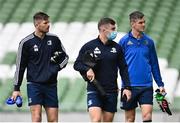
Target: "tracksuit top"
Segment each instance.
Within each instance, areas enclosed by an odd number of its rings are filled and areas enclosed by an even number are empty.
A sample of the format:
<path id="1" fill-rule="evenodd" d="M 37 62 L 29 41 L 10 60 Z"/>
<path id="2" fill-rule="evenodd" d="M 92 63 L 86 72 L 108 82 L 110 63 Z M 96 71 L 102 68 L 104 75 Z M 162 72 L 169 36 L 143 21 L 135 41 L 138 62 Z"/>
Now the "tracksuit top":
<path id="1" fill-rule="evenodd" d="M 129 86 L 129 79 L 128 74 L 127 67 L 121 47 L 117 43 L 113 41 L 109 41 L 106 45 L 101 42 L 99 38 L 97 38 L 95 39 L 90 41 L 83 46 L 82 47 L 79 52 L 79 54 L 74 64 L 74 69 L 85 74 L 90 68 L 83 63 L 82 60 L 83 55 L 85 52 L 90 50 L 93 51 L 96 56 L 100 59 L 97 63 L 96 67 L 93 70 L 95 74 L 95 78 L 99 81 L 100 85 L 103 87 L 106 92 L 117 92 L 118 86 L 117 84 L 118 68 L 120 68 L 120 74 L 123 80 L 125 86 Z M 87 89 L 89 91 L 96 91 L 96 89 L 94 85 L 90 82 L 88 82 Z"/>
<path id="2" fill-rule="evenodd" d="M 164 86 L 164 84 L 161 77 L 160 72 L 157 55 L 156 52 L 153 40 L 148 36 L 144 33 L 142 33 L 142 37 L 139 39 L 135 39 L 137 38 L 133 37 L 131 30 L 130 32 L 126 34 L 123 38 L 120 39 L 119 44 L 122 46 L 125 57 L 126 62 L 128 65 L 129 79 L 130 77 L 131 86 L 153 86 L 153 81 L 152 76 L 153 74 L 154 79 L 158 86 Z"/>
<path id="3" fill-rule="evenodd" d="M 65 54 L 65 50 L 59 38 L 53 34 L 47 33 L 46 34 L 42 40 L 33 33 L 26 37 L 20 42 L 17 55 L 16 64 L 16 69 L 14 79 L 14 90 L 20 90 L 20 87 L 22 82 L 25 69 L 27 68 L 27 81 L 33 83 L 46 84 L 50 84 L 57 83 L 57 77 L 58 71 L 62 69 L 64 67 L 60 67 L 66 65 L 68 61 L 68 57 L 67 53 L 66 56 L 62 59 L 64 59 L 60 65 L 58 64 L 52 63 L 50 60 L 53 55 L 54 52 L 57 51 L 64 52 Z"/>

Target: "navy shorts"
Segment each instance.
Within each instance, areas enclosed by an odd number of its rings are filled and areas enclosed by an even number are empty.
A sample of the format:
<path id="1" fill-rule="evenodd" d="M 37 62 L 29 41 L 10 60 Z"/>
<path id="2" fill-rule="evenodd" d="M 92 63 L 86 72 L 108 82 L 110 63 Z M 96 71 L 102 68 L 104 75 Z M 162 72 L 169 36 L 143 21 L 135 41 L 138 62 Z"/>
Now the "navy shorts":
<path id="1" fill-rule="evenodd" d="M 125 110 L 129 110 L 134 109 L 139 106 L 137 105 L 140 104 L 138 105 L 147 104 L 153 105 L 153 87 L 132 87 L 132 95 L 131 99 L 127 102 L 122 100 L 120 102 L 120 108 Z M 121 98 L 122 96 L 122 90 L 121 92 Z"/>
<path id="2" fill-rule="evenodd" d="M 48 85 L 46 84 L 40 84 L 32 83 L 28 83 L 27 86 L 28 103 L 29 106 L 34 105 L 40 104 L 41 105 L 45 107 L 57 107 L 58 109 L 58 103 L 57 88 L 57 84 Z"/>
<path id="3" fill-rule="evenodd" d="M 118 93 L 107 93 L 107 97 L 105 99 L 101 97 L 98 93 L 94 91 L 90 91 L 89 93 L 88 91 L 87 98 L 87 102 L 88 108 L 93 107 L 99 107 L 103 110 L 109 112 L 113 112 L 111 113 L 117 112 L 117 101 Z"/>

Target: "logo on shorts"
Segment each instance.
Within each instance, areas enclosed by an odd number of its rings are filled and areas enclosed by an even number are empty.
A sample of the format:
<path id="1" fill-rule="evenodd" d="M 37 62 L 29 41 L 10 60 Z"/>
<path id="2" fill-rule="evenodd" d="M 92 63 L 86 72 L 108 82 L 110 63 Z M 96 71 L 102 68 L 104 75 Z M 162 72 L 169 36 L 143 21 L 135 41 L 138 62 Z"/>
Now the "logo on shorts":
<path id="1" fill-rule="evenodd" d="M 124 102 L 120 101 L 120 107 L 123 107 L 123 103 Z"/>
<path id="2" fill-rule="evenodd" d="M 32 99 L 30 98 L 28 98 L 28 102 L 31 103 L 32 103 Z"/>
<path id="3" fill-rule="evenodd" d="M 88 106 L 92 105 L 92 100 L 88 100 Z"/>

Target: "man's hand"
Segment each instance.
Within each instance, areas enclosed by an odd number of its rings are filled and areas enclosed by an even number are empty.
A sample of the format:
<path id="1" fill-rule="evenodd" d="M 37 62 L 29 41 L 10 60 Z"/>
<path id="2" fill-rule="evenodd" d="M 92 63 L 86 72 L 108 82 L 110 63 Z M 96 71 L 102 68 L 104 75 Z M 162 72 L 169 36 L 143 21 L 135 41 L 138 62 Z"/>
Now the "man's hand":
<path id="1" fill-rule="evenodd" d="M 95 78 L 95 75 L 92 69 L 90 68 L 87 72 L 86 74 L 88 79 L 92 82 Z"/>
<path id="2" fill-rule="evenodd" d="M 21 92 L 19 91 L 13 91 L 11 98 L 11 99 L 16 100 L 17 96 L 21 96 Z"/>
<path id="3" fill-rule="evenodd" d="M 131 91 L 127 89 L 124 89 L 123 92 L 122 97 L 125 96 L 126 96 L 127 100 L 125 101 L 129 101 L 131 98 Z"/>
<path id="4" fill-rule="evenodd" d="M 166 93 L 165 88 L 161 86 L 160 88 L 159 86 L 160 93 Z"/>

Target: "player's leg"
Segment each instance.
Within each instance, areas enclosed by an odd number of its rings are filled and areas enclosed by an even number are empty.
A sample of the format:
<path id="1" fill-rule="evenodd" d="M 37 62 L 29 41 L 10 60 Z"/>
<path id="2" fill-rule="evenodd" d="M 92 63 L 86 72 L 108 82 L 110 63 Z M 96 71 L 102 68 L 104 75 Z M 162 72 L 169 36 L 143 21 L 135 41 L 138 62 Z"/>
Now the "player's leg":
<path id="1" fill-rule="evenodd" d="M 30 105 L 31 116 L 32 122 L 41 122 L 42 118 L 41 114 L 42 116 L 42 106 L 40 105 L 32 105 L 31 107 Z"/>
<path id="2" fill-rule="evenodd" d="M 147 87 L 143 89 L 141 95 L 139 99 L 139 103 L 141 107 L 142 114 L 142 118 L 143 122 L 150 122 L 152 121 L 152 117 L 153 103 L 153 88 L 151 87 Z"/>
<path id="3" fill-rule="evenodd" d="M 28 103 L 28 104 L 30 107 L 31 114 L 32 120 L 32 122 L 41 122 L 42 104 L 42 101 L 43 97 L 41 91 L 41 89 L 39 88 L 41 88 L 39 84 L 36 84 L 28 82 L 27 87 Z"/>
<path id="4" fill-rule="evenodd" d="M 136 111 L 135 109 L 130 109 L 132 110 L 125 110 L 125 122 L 134 122 L 135 121 L 135 117 Z"/>
<path id="5" fill-rule="evenodd" d="M 103 115 L 102 119 L 103 117 L 102 121 L 105 122 L 112 122 L 114 118 L 115 112 L 117 112 L 117 101 L 118 93 L 116 92 L 112 93 L 107 93 L 106 98 L 103 98 L 102 100 L 103 104 L 102 108 L 103 112 L 102 116 Z"/>
<path id="6" fill-rule="evenodd" d="M 140 92 L 139 88 L 133 87 L 132 86 L 131 94 L 131 98 L 127 103 L 127 101 L 122 99 L 122 95 L 123 89 L 121 92 L 121 99 L 120 104 L 121 102 L 120 107 L 121 109 L 125 110 L 125 122 L 134 122 L 135 120 L 136 111 L 136 107 L 138 107 L 138 97 Z"/>
<path id="7" fill-rule="evenodd" d="M 89 114 L 90 116 L 91 122 L 101 122 L 102 110 L 100 107 L 93 107 L 95 106 L 91 107 L 87 110 L 89 110 Z"/>
<path id="8" fill-rule="evenodd" d="M 141 106 L 142 116 L 143 122 L 151 122 L 152 120 L 152 112 L 153 106 L 148 104 L 144 104 L 142 105 Z"/>
<path id="9" fill-rule="evenodd" d="M 43 90 L 44 94 L 44 101 L 43 105 L 45 109 L 47 116 L 47 121 L 50 122 L 58 122 L 58 101 L 57 88 L 57 84 L 52 84 L 54 85 L 48 85 L 44 86 Z"/>
<path id="10" fill-rule="evenodd" d="M 101 122 L 102 116 L 102 102 L 98 94 L 99 93 L 94 91 L 92 92 L 87 92 L 87 102 L 89 114 L 91 121 L 92 122 Z"/>
<path id="11" fill-rule="evenodd" d="M 103 111 L 103 122 L 112 122 L 114 118 L 114 115 L 115 113 Z"/>
<path id="12" fill-rule="evenodd" d="M 58 108 L 49 107 L 45 107 L 47 117 L 47 121 L 50 122 L 58 122 Z"/>

